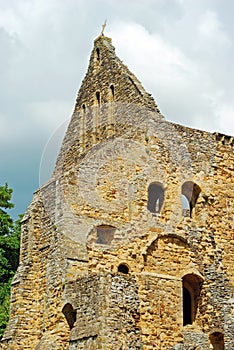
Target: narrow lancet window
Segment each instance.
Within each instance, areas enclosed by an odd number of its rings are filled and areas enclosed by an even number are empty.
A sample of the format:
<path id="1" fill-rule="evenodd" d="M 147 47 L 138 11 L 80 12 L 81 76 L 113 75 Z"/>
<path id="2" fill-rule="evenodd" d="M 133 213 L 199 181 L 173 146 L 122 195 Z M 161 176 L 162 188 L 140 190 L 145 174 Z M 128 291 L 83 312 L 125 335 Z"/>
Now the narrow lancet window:
<path id="1" fill-rule="evenodd" d="M 100 93 L 98 90 L 96 93 L 96 100 L 99 107 L 100 105 Z"/>
<path id="2" fill-rule="evenodd" d="M 185 326 L 191 324 L 195 321 L 198 307 L 199 303 L 201 287 L 202 283 L 202 278 L 199 276 L 195 274 L 188 274 L 183 277 L 183 326 Z"/>
<path id="3" fill-rule="evenodd" d="M 86 107 L 84 103 L 82 106 L 81 120 L 80 131 L 83 146 L 84 148 L 85 140 L 85 135 L 86 119 Z"/>
<path id="4" fill-rule="evenodd" d="M 100 63 L 100 50 L 98 47 L 96 50 L 97 59 Z"/>
<path id="5" fill-rule="evenodd" d="M 114 98 L 114 86 L 112 85 L 110 86 L 112 101 Z"/>
<path id="6" fill-rule="evenodd" d="M 183 286 L 183 326 L 190 324 L 192 324 L 192 302 L 191 295 L 189 291 L 186 287 Z"/>

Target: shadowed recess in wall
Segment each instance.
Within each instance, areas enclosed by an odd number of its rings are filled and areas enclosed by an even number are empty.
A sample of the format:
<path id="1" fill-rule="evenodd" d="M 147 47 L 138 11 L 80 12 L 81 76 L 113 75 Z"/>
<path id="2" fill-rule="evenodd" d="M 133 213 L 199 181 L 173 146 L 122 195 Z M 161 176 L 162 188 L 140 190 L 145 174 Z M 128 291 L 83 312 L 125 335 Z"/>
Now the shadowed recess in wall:
<path id="1" fill-rule="evenodd" d="M 202 281 L 200 277 L 194 274 L 188 274 L 183 277 L 183 325 L 185 326 L 189 324 L 193 324 L 193 323 L 196 319 L 196 317 L 198 306 L 200 299 L 200 295 L 202 283 Z"/>
<path id="2" fill-rule="evenodd" d="M 183 215 L 186 216 L 189 211 L 189 216 L 192 217 L 192 212 L 196 204 L 198 198 L 201 191 L 200 187 L 198 185 L 191 181 L 186 181 L 182 186 L 182 201 Z M 187 204 L 186 202 L 187 199 Z"/>
<path id="3" fill-rule="evenodd" d="M 63 307 L 62 311 L 65 317 L 70 328 L 71 330 L 74 326 L 74 324 L 76 320 L 76 311 L 75 311 L 70 303 L 68 303 Z"/>
<path id="4" fill-rule="evenodd" d="M 224 350 L 224 337 L 222 333 L 220 332 L 214 332 L 210 334 L 210 341 L 213 347 L 213 350 Z"/>
<path id="5" fill-rule="evenodd" d="M 163 205 L 164 199 L 164 189 L 162 185 L 158 182 L 154 182 L 150 184 L 148 188 L 148 198 L 147 209 L 152 213 L 160 213 L 161 210 Z"/>
<path id="6" fill-rule="evenodd" d="M 112 226 L 108 225 L 101 225 L 96 227 L 97 237 L 97 242 L 95 243 L 102 244 L 110 244 L 111 242 L 114 238 L 114 234 L 116 230 L 116 228 Z"/>

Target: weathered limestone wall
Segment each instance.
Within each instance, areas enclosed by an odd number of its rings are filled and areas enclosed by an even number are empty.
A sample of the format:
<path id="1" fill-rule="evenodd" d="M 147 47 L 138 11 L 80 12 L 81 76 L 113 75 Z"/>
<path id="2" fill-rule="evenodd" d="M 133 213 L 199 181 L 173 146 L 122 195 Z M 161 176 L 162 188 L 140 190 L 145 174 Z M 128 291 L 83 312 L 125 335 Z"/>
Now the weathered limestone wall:
<path id="1" fill-rule="evenodd" d="M 71 350 L 80 349 L 175 349 L 222 349 L 233 350 L 233 273 L 234 265 L 233 236 L 234 195 L 233 172 L 233 138 L 188 128 L 165 121 L 150 95 L 146 93 L 141 84 L 115 55 L 109 38 L 100 37 L 95 42 L 87 74 L 82 84 L 73 116 L 63 143 L 51 181 L 36 192 L 32 203 L 25 215 L 22 234 L 20 266 L 12 285 L 11 319 L 2 343 L 3 349 Z M 155 184 L 160 193 L 160 201 L 154 205 L 155 210 L 149 210 L 150 184 Z M 191 209 L 183 208 L 182 193 L 187 197 Z"/>
<path id="2" fill-rule="evenodd" d="M 64 340 L 68 341 L 68 332 L 64 331 L 64 317 L 62 317 L 62 327 L 59 323 L 61 316 L 61 312 L 58 317 L 56 310 L 60 310 L 61 297 L 62 291 L 62 282 L 63 258 L 60 259 L 58 240 L 56 229 L 46 211 L 43 202 L 43 195 L 42 191 L 35 194 L 34 199 L 23 220 L 21 240 L 21 246 L 20 265 L 12 283 L 11 314 L 12 315 L 7 329 L 4 335 L 4 339 L 3 349 L 52 349 L 51 345 L 56 337 L 56 333 L 55 328 L 60 334 L 60 341 L 58 342 L 63 348 Z M 40 341 L 43 343 L 43 336 L 48 329 L 53 329 L 51 339 L 47 339 L 45 343 L 49 347 L 43 346 L 37 346 Z M 48 188 L 48 194 L 51 193 L 51 199 L 54 199 L 53 184 Z M 59 348 L 55 343 L 55 349 Z"/>
<path id="3" fill-rule="evenodd" d="M 70 350 L 75 349 L 96 349 L 100 348 L 109 349 L 141 349 L 140 330 L 138 326 L 139 316 L 139 310 L 138 287 L 135 278 L 132 276 L 106 274 L 92 275 L 86 278 L 82 278 L 73 283 L 66 285 L 67 302 L 73 305 L 77 311 L 75 324 L 71 331 Z"/>

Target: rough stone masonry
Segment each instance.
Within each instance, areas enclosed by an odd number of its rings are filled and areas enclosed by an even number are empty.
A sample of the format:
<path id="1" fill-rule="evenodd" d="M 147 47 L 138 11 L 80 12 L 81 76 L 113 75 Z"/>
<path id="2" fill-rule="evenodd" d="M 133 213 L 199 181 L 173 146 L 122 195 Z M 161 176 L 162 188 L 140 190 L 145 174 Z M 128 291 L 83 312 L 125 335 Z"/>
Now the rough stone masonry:
<path id="1" fill-rule="evenodd" d="M 234 177 L 234 137 L 216 133 L 210 133 L 167 122 L 152 98 L 144 89 L 139 81 L 117 57 L 110 38 L 101 35 L 95 40 L 87 73 L 79 91 L 74 111 L 50 181 L 37 190 L 23 219 L 19 268 L 12 283 L 11 312 L 9 324 L 2 340 L 2 349 L 13 350 L 111 349 L 115 350 L 126 349 L 137 350 L 167 349 L 234 350 Z"/>

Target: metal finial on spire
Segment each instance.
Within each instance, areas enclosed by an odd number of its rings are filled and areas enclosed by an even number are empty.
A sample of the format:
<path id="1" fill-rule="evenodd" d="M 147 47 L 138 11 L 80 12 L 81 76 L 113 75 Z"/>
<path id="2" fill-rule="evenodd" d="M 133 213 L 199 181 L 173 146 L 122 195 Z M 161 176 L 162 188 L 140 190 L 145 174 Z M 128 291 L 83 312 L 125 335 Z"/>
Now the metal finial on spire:
<path id="1" fill-rule="evenodd" d="M 104 32 L 107 22 L 106 18 L 105 21 L 102 25 L 102 26 L 101 34 L 99 35 L 104 36 Z"/>

